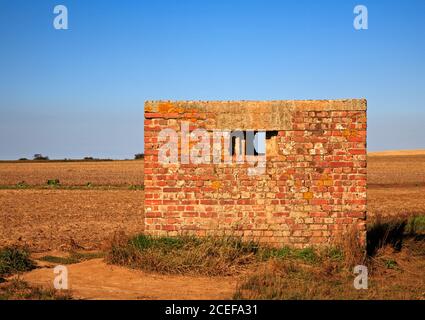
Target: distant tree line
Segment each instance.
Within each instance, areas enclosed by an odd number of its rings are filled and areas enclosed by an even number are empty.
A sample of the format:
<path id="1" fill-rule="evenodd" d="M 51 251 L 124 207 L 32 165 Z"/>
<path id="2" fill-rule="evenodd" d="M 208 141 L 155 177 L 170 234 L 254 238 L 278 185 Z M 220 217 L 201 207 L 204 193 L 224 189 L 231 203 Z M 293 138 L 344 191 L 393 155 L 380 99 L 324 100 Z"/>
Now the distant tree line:
<path id="1" fill-rule="evenodd" d="M 50 160 L 48 156 L 44 156 L 41 154 L 34 154 L 33 159 L 35 161 L 46 161 Z M 101 161 L 112 160 L 110 159 L 103 159 L 95 158 L 91 156 L 87 156 L 82 159 L 82 160 L 87 161 Z M 144 154 L 142 153 L 138 153 L 134 155 L 134 159 L 137 160 L 145 159 L 144 158 Z M 19 158 L 20 161 L 26 161 L 30 160 L 24 157 L 23 158 Z M 68 161 L 72 159 L 63 159 L 64 161 Z"/>
<path id="2" fill-rule="evenodd" d="M 44 156 L 41 154 L 34 154 L 33 160 L 47 160 L 45 161 L 49 160 L 49 157 L 48 156 Z"/>

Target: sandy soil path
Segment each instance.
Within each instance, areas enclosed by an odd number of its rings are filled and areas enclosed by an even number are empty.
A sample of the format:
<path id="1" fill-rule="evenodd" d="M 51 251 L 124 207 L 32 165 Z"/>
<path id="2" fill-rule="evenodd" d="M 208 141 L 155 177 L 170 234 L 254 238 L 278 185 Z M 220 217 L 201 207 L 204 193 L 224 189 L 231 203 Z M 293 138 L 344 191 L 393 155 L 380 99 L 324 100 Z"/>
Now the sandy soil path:
<path id="1" fill-rule="evenodd" d="M 138 270 L 133 270 L 117 266 L 108 265 L 101 259 L 94 259 L 76 264 L 68 265 L 68 276 L 69 286 L 72 291 L 73 297 L 77 299 L 203 299 L 207 300 L 214 299 L 231 299 L 236 287 L 237 277 L 196 277 L 180 275 L 162 275 L 146 273 Z M 52 287 L 55 275 L 51 267 L 47 267 L 34 270 L 20 276 L 20 278 L 32 284 Z"/>

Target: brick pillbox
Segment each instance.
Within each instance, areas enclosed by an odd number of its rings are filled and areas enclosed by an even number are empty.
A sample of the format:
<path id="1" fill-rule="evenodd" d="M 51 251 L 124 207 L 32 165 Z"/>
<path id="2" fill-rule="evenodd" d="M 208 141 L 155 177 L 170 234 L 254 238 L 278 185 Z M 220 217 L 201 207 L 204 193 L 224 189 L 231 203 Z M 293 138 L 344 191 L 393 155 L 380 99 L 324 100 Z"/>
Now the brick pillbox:
<path id="1" fill-rule="evenodd" d="M 365 246 L 367 164 L 366 160 L 367 102 L 363 99 L 341 100 L 271 101 L 149 101 L 145 103 L 144 141 L 145 151 L 144 179 L 145 183 L 145 233 L 153 235 L 175 236 L 179 234 L 204 235 L 234 235 L 278 246 L 287 245 L 297 248 L 329 245 L 341 238 L 347 232 L 356 232 L 361 245 Z M 214 163 L 212 159 L 213 141 L 211 137 L 211 161 L 202 164 L 180 163 L 181 156 L 187 153 L 182 144 L 181 136 L 182 125 L 188 125 L 191 133 L 196 129 L 204 129 L 213 135 L 214 130 L 246 132 L 265 132 L 266 166 L 263 174 L 250 176 L 247 172 L 252 165 L 245 163 Z M 172 129 L 179 135 L 178 146 L 179 163 L 164 164 L 158 161 L 159 148 L 167 141 L 159 141 L 158 136 L 162 129 Z M 197 143 L 196 139 L 188 138 L 190 148 Z"/>

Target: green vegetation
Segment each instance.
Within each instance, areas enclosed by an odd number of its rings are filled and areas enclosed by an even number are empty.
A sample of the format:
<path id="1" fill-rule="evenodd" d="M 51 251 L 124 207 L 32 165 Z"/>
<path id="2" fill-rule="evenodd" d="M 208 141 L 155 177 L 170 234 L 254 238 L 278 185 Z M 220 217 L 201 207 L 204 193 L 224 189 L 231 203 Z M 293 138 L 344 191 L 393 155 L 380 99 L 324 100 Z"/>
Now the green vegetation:
<path id="1" fill-rule="evenodd" d="M 59 179 L 51 179 L 47 180 L 47 185 L 51 187 L 56 187 L 60 186 L 60 182 Z"/>
<path id="2" fill-rule="evenodd" d="M 149 271 L 164 273 L 186 273 L 212 275 L 226 275 L 234 273 L 239 269 L 257 260 L 258 246 L 255 242 L 244 242 L 240 239 L 235 237 L 207 237 L 199 238 L 191 236 L 163 237 L 155 237 L 142 234 L 128 240 L 125 236 L 115 237 L 111 244 L 107 257 L 108 261 L 115 264 L 124 265 Z"/>
<path id="3" fill-rule="evenodd" d="M 21 181 L 17 183 L 16 186 L 18 189 L 24 189 L 29 187 L 29 186 L 25 181 Z"/>
<path id="4" fill-rule="evenodd" d="M 129 239 L 122 235 L 115 236 L 111 243 L 107 256 L 107 261 L 114 264 L 127 266 L 153 272 L 168 273 L 200 274 L 213 276 L 218 275 L 228 275 L 233 273 L 256 260 L 255 256 L 258 250 L 258 246 L 252 242 L 242 242 L 240 239 L 231 237 L 210 237 L 198 238 L 189 236 L 169 237 L 153 237 L 141 234 L 133 238 Z"/>
<path id="5" fill-rule="evenodd" d="M 0 276 L 6 276 L 14 274 L 14 273 L 28 271 L 36 267 L 34 263 L 30 258 L 30 253 L 26 248 L 12 247 L 6 247 L 1 249 L 0 250 Z"/>
<path id="6" fill-rule="evenodd" d="M 425 216 L 421 215 L 423 216 L 417 216 L 409 218 L 409 219 L 406 226 L 406 232 L 409 234 L 413 235 L 424 234 L 425 232 Z"/>
<path id="7" fill-rule="evenodd" d="M 265 246 L 261 246 L 255 241 L 245 241 L 237 237 L 197 237 L 191 236 L 157 237 L 141 234 L 129 239 L 123 235 L 116 235 L 111 242 L 106 258 L 109 263 L 127 266 L 153 272 L 168 273 L 185 273 L 209 275 L 228 275 L 237 273 L 249 266 L 271 260 L 297 260 L 311 265 L 315 265 L 328 258 L 334 261 L 343 259 L 342 251 L 335 249 L 328 249 L 322 252 L 318 252 L 312 248 L 300 249 L 293 249 L 288 247 L 276 248 Z"/>

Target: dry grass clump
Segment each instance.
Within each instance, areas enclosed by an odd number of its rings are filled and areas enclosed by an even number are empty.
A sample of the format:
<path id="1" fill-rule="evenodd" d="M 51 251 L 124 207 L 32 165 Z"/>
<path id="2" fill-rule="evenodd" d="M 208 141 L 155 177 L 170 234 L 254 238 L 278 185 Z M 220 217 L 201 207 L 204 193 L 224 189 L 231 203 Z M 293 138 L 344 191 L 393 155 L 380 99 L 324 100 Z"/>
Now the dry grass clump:
<path id="1" fill-rule="evenodd" d="M 33 286 L 24 281 L 17 279 L 13 279 L 7 282 L 0 285 L 0 300 L 68 300 L 72 299 L 71 293 L 67 291 L 59 291 L 52 288 L 47 289 L 39 286 Z"/>
<path id="2" fill-rule="evenodd" d="M 361 244 L 361 241 L 359 237 L 359 232 L 357 231 L 355 225 L 349 229 L 339 238 L 334 242 L 334 247 L 341 252 L 342 256 L 341 261 L 346 268 L 351 268 L 357 265 L 364 264 L 366 260 L 366 252 Z"/>
<path id="3" fill-rule="evenodd" d="M 252 299 L 256 300 L 263 299 L 290 300 L 307 299 L 329 299 L 330 297 L 342 299 L 352 287 L 351 278 L 347 276 L 348 272 L 342 269 L 340 264 L 329 260 L 322 264 L 313 266 L 306 264 L 302 264 L 289 260 L 280 260 L 272 259 L 255 273 L 247 277 L 238 286 L 233 299 Z"/>
<path id="4" fill-rule="evenodd" d="M 106 259 L 109 263 L 140 269 L 151 272 L 183 274 L 196 274 L 212 276 L 221 276 L 233 274 L 254 262 L 258 251 L 258 245 L 253 242 L 244 242 L 238 238 L 234 237 L 206 237 L 200 238 L 189 236 L 167 237 L 155 237 L 142 234 L 130 239 L 121 233 L 114 235 L 109 247 Z"/>
<path id="5" fill-rule="evenodd" d="M 425 299 L 425 248 L 424 225 L 425 220 L 423 216 L 411 218 L 407 221 L 399 220 L 376 221 L 368 227 L 367 257 L 359 248 L 356 241 L 355 233 L 347 233 L 345 239 L 339 243 L 337 248 L 329 248 L 317 254 L 316 263 L 301 263 L 293 259 L 270 259 L 253 273 L 246 276 L 238 285 L 234 295 L 234 299 Z M 356 276 L 353 272 L 353 265 L 362 264 L 368 266 L 368 290 L 356 290 L 353 283 Z"/>
<path id="6" fill-rule="evenodd" d="M 107 248 L 106 260 L 110 263 L 140 269 L 151 272 L 182 274 L 193 274 L 213 276 L 238 274 L 240 271 L 255 267 L 271 260 L 285 260 L 313 266 L 323 264 L 328 267 L 335 262 L 341 263 L 344 259 L 344 253 L 338 248 L 327 248 L 320 251 L 313 248 L 297 249 L 286 247 L 277 248 L 266 246 L 261 246 L 255 241 L 244 241 L 238 237 L 225 236 L 207 237 L 182 236 L 172 237 L 157 237 L 141 234 L 130 239 L 122 233 L 116 233 Z"/>

